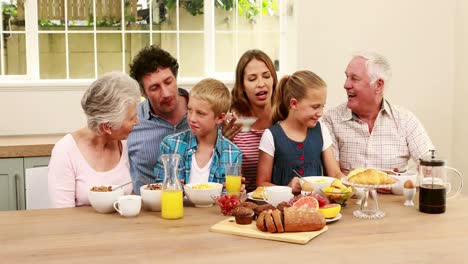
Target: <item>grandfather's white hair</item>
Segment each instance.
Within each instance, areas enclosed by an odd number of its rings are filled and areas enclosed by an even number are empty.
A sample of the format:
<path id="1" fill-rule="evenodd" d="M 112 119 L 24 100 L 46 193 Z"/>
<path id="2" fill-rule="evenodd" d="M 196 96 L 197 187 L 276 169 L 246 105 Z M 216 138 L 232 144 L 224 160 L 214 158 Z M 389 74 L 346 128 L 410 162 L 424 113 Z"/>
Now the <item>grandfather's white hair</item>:
<path id="1" fill-rule="evenodd" d="M 390 80 L 391 76 L 391 68 L 388 60 L 384 56 L 377 52 L 373 50 L 363 50 L 365 51 L 360 51 L 353 54 L 353 58 L 361 57 L 367 60 L 366 63 L 367 72 L 370 79 L 370 84 L 372 85 L 379 79 L 384 80 L 384 84 L 385 88 Z"/>
<path id="2" fill-rule="evenodd" d="M 140 100 L 141 96 L 140 92 L 139 85 L 133 78 L 121 72 L 110 72 L 100 77 L 89 86 L 84 93 L 81 102 L 82 107 L 87 117 L 87 124 L 90 129 L 98 134 L 102 133 L 100 126 L 101 124 L 108 123 L 111 128 L 116 129 L 120 128 L 128 113 L 129 107 L 133 104 L 137 104 Z"/>

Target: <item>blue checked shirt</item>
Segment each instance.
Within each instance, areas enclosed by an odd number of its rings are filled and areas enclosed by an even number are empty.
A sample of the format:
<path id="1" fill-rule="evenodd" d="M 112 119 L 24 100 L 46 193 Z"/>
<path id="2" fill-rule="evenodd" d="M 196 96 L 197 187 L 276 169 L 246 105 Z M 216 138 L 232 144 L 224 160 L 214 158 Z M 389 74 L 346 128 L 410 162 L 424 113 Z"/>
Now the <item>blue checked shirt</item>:
<path id="1" fill-rule="evenodd" d="M 165 137 L 161 145 L 161 154 L 181 154 L 178 170 L 179 179 L 184 179 L 187 184 L 189 181 L 192 157 L 197 150 L 197 142 L 196 137 L 190 130 Z M 222 135 L 221 130 L 218 129 L 216 142 L 213 154 L 213 159 L 210 167 L 210 171 L 208 181 L 221 183 L 225 181 L 225 164 L 241 164 L 242 160 L 242 153 L 240 149 L 228 139 Z M 154 170 L 156 179 L 160 181 L 164 180 L 164 168 L 161 159 L 159 159 Z"/>
<path id="2" fill-rule="evenodd" d="M 160 145 L 162 141 L 166 136 L 180 132 L 188 129 L 187 121 L 185 116 L 176 127 L 164 119 L 152 113 L 147 99 L 138 105 L 137 110 L 137 115 L 139 119 L 139 124 L 134 127 L 128 138 L 128 147 L 131 177 L 133 181 L 133 189 L 136 194 L 140 194 L 140 187 L 148 183 L 153 183 L 157 182 L 154 176 L 154 169 L 160 155 Z"/>

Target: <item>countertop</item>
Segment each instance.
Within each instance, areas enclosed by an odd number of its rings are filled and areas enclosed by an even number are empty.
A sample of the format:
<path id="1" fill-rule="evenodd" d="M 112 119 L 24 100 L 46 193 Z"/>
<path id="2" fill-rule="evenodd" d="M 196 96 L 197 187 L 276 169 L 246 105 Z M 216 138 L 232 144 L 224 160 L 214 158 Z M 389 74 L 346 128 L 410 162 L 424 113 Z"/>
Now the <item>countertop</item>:
<path id="1" fill-rule="evenodd" d="M 123 218 L 116 213 L 106 214 L 98 214 L 90 207 L 21 211 L 8 211 L 0 212 L 0 258 L 12 263 L 116 263 L 204 263 L 377 263 L 465 263 L 468 258 L 466 247 L 468 243 L 468 212 L 465 208 L 468 201 L 467 197 L 459 197 L 448 201 L 447 212 L 443 214 L 433 215 L 421 213 L 414 207 L 403 207 L 404 197 L 391 195 L 379 195 L 381 209 L 387 213 L 386 217 L 376 220 L 360 219 L 353 217 L 352 213 L 357 207 L 352 199 L 342 211 L 343 217 L 338 221 L 329 225 L 328 230 L 304 245 L 273 241 L 209 232 L 210 226 L 226 218 L 220 212 L 218 207 L 204 208 L 185 207 L 185 217 L 179 220 L 164 220 L 160 218 L 160 213 L 143 211 L 140 215 L 134 218 Z"/>
<path id="2" fill-rule="evenodd" d="M 41 156 L 50 156 L 54 145 L 59 140 L 65 135 L 63 134 L 53 134 L 49 135 L 37 135 L 15 136 L 0 136 L 0 158 L 28 157 Z"/>

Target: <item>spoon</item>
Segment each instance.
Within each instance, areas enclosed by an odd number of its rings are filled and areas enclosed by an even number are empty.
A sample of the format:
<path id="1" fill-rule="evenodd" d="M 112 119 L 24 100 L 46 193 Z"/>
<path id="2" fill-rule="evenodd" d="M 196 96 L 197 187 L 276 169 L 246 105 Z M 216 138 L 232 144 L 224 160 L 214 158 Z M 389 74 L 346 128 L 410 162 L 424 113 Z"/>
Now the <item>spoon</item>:
<path id="1" fill-rule="evenodd" d="M 294 170 L 292 170 L 294 174 L 298 177 L 299 177 L 299 178 L 302 182 L 302 184 L 306 181 L 304 180 L 302 175 L 300 175 L 297 171 L 293 169 Z"/>
<path id="2" fill-rule="evenodd" d="M 113 187 L 113 191 L 118 189 L 131 183 L 133 182 L 131 181 L 126 183 L 125 183 L 114 188 Z"/>

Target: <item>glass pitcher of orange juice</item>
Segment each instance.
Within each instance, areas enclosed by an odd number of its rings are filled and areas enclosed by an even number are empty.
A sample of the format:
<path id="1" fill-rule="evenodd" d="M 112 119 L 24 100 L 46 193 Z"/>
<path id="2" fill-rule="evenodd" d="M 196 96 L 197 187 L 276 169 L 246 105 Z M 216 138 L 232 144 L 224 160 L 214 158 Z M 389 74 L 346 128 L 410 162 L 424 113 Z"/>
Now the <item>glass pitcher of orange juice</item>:
<path id="1" fill-rule="evenodd" d="M 164 167 L 165 176 L 162 189 L 161 202 L 161 217 L 164 219 L 178 219 L 183 218 L 184 214 L 183 205 L 183 191 L 178 176 L 178 166 L 180 159 L 180 154 L 162 154 L 161 157 Z"/>

